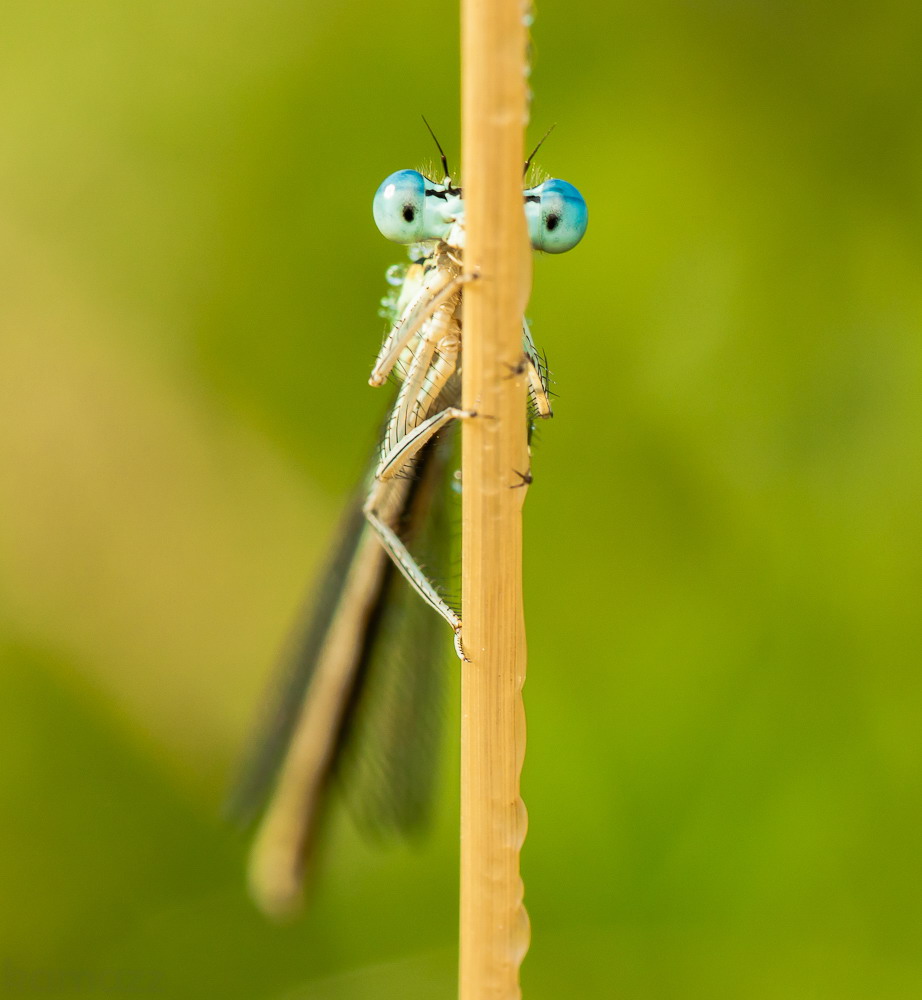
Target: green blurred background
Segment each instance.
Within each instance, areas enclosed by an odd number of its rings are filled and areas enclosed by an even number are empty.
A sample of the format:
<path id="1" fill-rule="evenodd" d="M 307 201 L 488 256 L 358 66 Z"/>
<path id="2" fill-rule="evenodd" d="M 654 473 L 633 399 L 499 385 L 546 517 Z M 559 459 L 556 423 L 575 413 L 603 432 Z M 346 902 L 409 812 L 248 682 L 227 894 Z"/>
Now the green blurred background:
<path id="1" fill-rule="evenodd" d="M 523 863 L 534 941 L 523 971 L 526 998 L 915 998 L 922 996 L 920 798 L 922 307 L 922 8 L 918 4 L 659 0 L 632 8 L 541 0 L 534 29 L 532 142 L 556 122 L 539 164 L 580 186 L 590 205 L 590 233 L 570 256 L 537 260 L 530 317 L 558 384 L 557 419 L 541 429 L 526 517 L 529 750 L 523 784 L 531 822 Z M 384 398 L 364 384 L 383 329 L 375 313 L 386 267 L 403 256 L 374 230 L 369 202 L 386 173 L 433 159 L 423 112 L 458 162 L 458 51 L 454 8 L 212 0 L 6 0 L 0 11 L 0 868 L 0 995 L 433 1000 L 454 996 L 456 897 L 456 750 L 446 750 L 444 796 L 431 840 L 382 852 L 363 845 L 339 813 L 311 914 L 280 930 L 256 914 L 242 889 L 245 842 L 222 824 L 221 801 L 265 680 L 369 445 Z"/>

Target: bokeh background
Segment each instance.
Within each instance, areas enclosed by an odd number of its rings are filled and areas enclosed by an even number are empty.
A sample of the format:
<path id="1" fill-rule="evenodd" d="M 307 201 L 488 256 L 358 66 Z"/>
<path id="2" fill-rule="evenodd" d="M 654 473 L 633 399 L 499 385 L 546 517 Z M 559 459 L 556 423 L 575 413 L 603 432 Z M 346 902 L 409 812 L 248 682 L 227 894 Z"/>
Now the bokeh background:
<path id="1" fill-rule="evenodd" d="M 579 185 L 590 204 L 590 233 L 572 255 L 537 260 L 530 317 L 558 384 L 557 416 L 540 434 L 526 516 L 529 750 L 523 786 L 532 821 L 523 861 L 534 940 L 522 974 L 527 998 L 918 998 L 921 994 L 920 760 L 922 321 L 922 6 L 905 0 L 865 3 L 658 0 L 633 7 L 541 0 L 534 29 L 532 140 L 556 122 L 539 164 Z M 223 824 L 220 807 L 261 690 L 370 444 L 383 399 L 364 384 L 383 329 L 376 312 L 386 267 L 403 255 L 375 231 L 370 197 L 386 173 L 433 159 L 423 112 L 458 162 L 458 42 L 453 8 L 209 0 L 5 0 L 0 26 L 0 996 L 428 1000 L 455 995 L 457 751 L 446 746 L 443 798 L 430 840 L 379 852 L 363 844 L 339 811 L 311 913 L 300 924 L 274 928 L 255 912 L 242 889 L 245 841 Z"/>

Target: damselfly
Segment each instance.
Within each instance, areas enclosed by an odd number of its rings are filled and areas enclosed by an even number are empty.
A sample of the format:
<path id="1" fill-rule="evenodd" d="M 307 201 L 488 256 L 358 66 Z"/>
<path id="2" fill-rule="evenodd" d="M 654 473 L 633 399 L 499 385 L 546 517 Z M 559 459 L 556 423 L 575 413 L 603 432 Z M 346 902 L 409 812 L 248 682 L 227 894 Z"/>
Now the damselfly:
<path id="1" fill-rule="evenodd" d="M 454 185 L 442 152 L 444 179 L 441 185 L 414 170 L 398 170 L 380 185 L 372 203 L 375 222 L 385 238 L 410 247 L 410 261 L 393 305 L 394 322 L 381 347 L 369 381 L 377 387 L 391 378 L 400 385 L 384 422 L 382 441 L 344 521 L 342 539 L 321 582 L 312 616 L 296 634 L 285 675 L 241 783 L 234 811 L 253 815 L 267 802 L 251 858 L 250 879 L 254 896 L 263 908 L 278 915 L 297 907 L 329 780 L 350 762 L 349 784 L 358 788 L 359 810 L 370 825 L 406 832 L 425 816 L 435 759 L 437 726 L 431 704 L 440 687 L 442 666 L 431 657 L 430 633 L 440 625 L 427 604 L 453 628 L 457 653 L 462 656 L 460 612 L 422 565 L 419 552 L 445 551 L 449 533 L 437 516 L 439 496 L 457 479 L 452 476 L 446 431 L 459 420 L 474 416 L 460 407 L 463 308 L 464 201 L 461 188 Z M 579 243 L 587 224 L 587 208 L 578 190 L 564 180 L 550 179 L 524 191 L 524 209 L 534 250 L 563 253 Z M 521 370 L 527 374 L 531 417 L 551 416 L 546 372 L 523 317 Z"/>

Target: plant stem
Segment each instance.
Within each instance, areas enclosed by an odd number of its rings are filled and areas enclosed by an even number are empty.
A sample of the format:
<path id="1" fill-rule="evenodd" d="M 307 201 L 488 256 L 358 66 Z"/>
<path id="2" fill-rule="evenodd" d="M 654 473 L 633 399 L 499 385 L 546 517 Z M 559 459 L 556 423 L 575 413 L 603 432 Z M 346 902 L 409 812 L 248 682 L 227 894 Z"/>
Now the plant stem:
<path id="1" fill-rule="evenodd" d="M 478 415 L 464 422 L 462 453 L 463 484 L 462 573 L 463 643 L 467 658 L 462 670 L 461 792 L 460 1000 L 513 1000 L 520 997 L 519 968 L 529 941 L 528 919 L 522 901 L 519 855 L 528 820 L 518 787 L 526 739 L 522 695 L 526 659 L 522 588 L 521 508 L 526 490 L 519 474 L 528 471 L 525 376 L 517 371 L 522 357 L 522 317 L 530 289 L 530 257 L 522 201 L 522 170 L 527 109 L 525 4 L 520 0 L 462 0 L 462 123 L 466 240 L 465 273 L 476 276 L 464 292 L 463 406 Z"/>

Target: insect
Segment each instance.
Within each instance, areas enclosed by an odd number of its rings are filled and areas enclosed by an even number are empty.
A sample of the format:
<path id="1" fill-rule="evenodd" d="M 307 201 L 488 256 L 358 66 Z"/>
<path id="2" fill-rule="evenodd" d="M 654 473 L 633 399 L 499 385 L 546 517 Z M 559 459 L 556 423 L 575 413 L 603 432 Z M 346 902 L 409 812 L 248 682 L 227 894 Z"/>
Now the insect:
<path id="1" fill-rule="evenodd" d="M 383 426 L 380 443 L 343 522 L 342 538 L 320 583 L 313 613 L 295 632 L 282 679 L 231 809 L 245 818 L 265 807 L 251 856 L 249 876 L 252 893 L 264 911 L 281 916 L 298 909 L 331 775 L 345 771 L 363 824 L 404 833 L 422 822 L 429 801 L 437 749 L 437 700 L 444 668 L 433 653 L 442 626 L 433 610 L 452 627 L 457 652 L 463 659 L 462 622 L 458 609 L 424 565 L 446 560 L 449 532 L 440 501 L 458 481 L 452 467 L 449 430 L 459 421 L 479 416 L 461 409 L 460 375 L 463 337 L 464 202 L 462 189 L 453 183 L 440 146 L 444 180 L 439 184 L 415 170 L 401 170 L 384 179 L 373 199 L 373 218 L 384 237 L 409 247 L 411 263 L 399 277 L 399 293 L 391 296 L 394 322 L 380 349 L 369 380 L 373 387 L 394 379 L 399 385 Z M 577 189 L 563 180 L 550 179 L 524 191 L 523 203 L 533 249 L 553 253 L 568 251 L 583 237 L 589 213 Z M 545 370 L 523 317 L 522 358 L 516 373 L 527 375 L 531 416 L 551 416 Z"/>

